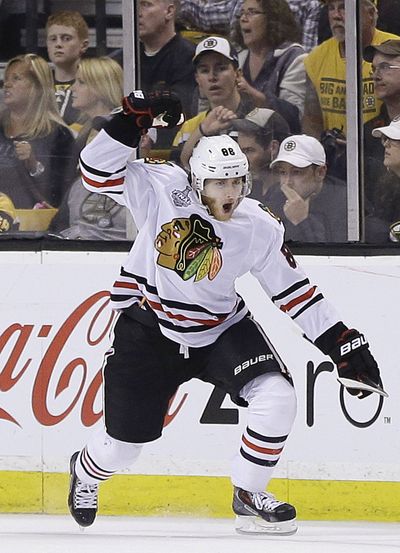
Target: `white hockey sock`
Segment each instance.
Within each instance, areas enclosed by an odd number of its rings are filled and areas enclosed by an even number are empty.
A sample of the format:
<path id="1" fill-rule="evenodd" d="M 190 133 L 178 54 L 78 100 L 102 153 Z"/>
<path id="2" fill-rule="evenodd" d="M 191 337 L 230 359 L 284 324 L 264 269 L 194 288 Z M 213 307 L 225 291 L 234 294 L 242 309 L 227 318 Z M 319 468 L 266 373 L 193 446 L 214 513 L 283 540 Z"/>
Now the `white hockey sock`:
<path id="1" fill-rule="evenodd" d="M 141 451 L 143 444 L 137 444 L 120 441 L 108 435 L 103 427 L 93 435 L 88 443 L 80 453 L 77 459 L 75 468 L 78 479 L 88 484 L 95 484 L 108 479 L 116 472 L 129 466 L 134 463 Z"/>
<path id="2" fill-rule="evenodd" d="M 240 448 L 233 460 L 232 473 L 232 484 L 248 491 L 258 492 L 265 491 L 282 451 L 293 424 L 296 412 L 296 396 L 293 386 L 279 373 L 266 373 L 256 378 L 243 387 L 240 394 L 249 404 L 248 409 L 247 425 L 242 437 Z"/>

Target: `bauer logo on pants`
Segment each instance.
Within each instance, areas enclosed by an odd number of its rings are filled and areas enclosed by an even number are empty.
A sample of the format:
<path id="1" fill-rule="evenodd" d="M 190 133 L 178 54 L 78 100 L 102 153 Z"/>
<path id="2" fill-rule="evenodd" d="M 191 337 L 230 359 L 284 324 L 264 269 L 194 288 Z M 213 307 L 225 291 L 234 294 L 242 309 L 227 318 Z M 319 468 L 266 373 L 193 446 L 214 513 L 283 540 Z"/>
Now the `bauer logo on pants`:
<path id="1" fill-rule="evenodd" d="M 239 374 L 244 370 L 255 364 L 266 361 L 274 359 L 274 358 L 273 354 L 263 354 L 254 358 L 247 360 L 236 367 L 234 369 L 234 374 L 235 376 Z"/>

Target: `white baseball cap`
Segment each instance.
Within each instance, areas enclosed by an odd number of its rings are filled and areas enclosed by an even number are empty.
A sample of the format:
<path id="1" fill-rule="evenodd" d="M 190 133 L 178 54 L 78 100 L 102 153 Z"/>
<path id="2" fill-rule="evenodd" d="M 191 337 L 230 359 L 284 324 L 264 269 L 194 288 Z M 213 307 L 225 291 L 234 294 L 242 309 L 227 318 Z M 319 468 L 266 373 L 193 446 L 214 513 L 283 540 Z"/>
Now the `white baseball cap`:
<path id="1" fill-rule="evenodd" d="M 228 59 L 234 62 L 234 64 L 238 66 L 238 57 L 237 53 L 235 49 L 227 39 L 220 37 L 210 36 L 203 40 L 197 45 L 193 59 L 193 62 L 196 63 L 200 55 L 208 52 L 216 52 L 222 55 Z"/>
<path id="2" fill-rule="evenodd" d="M 372 134 L 375 137 L 380 137 L 383 135 L 391 139 L 396 140 L 400 140 L 400 117 L 395 117 L 388 126 L 380 127 L 373 129 Z"/>
<path id="3" fill-rule="evenodd" d="M 302 135 L 293 135 L 283 140 L 280 146 L 277 158 L 270 163 L 271 167 L 277 163 L 283 161 L 300 168 L 308 167 L 313 164 L 321 166 L 326 165 L 326 155 L 323 146 L 316 138 L 304 134 Z"/>

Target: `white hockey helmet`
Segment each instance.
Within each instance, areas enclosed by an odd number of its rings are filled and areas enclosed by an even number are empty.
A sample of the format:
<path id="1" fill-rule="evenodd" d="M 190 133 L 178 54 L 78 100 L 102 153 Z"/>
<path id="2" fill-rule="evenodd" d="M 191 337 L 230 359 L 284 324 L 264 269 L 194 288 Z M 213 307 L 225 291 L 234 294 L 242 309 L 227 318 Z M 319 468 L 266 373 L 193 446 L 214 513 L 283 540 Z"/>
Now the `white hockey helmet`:
<path id="1" fill-rule="evenodd" d="M 206 179 L 214 179 L 243 178 L 243 184 L 242 197 L 248 195 L 251 191 L 251 179 L 247 157 L 242 151 L 236 141 L 227 135 L 217 135 L 219 136 L 202 137 L 198 142 L 194 148 L 189 163 L 193 188 L 201 194 L 204 189 L 204 183 Z"/>

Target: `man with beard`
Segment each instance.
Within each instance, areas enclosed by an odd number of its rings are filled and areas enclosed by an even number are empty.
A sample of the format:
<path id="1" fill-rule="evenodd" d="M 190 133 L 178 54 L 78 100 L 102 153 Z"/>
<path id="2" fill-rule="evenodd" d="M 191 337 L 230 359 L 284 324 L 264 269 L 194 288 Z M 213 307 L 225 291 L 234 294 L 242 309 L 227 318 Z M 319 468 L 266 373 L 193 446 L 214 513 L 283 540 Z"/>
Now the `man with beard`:
<path id="1" fill-rule="evenodd" d="M 276 112 L 267 108 L 256 108 L 243 119 L 238 119 L 234 121 L 232 126 L 238 133 L 238 143 L 241 149 L 247 156 L 252 177 L 252 189 L 250 197 L 258 200 L 265 205 L 268 205 L 270 198 L 272 189 L 278 185 L 277 179 L 271 169 L 271 163 L 277 155 L 279 148 L 281 142 L 290 134 L 287 122 Z"/>

